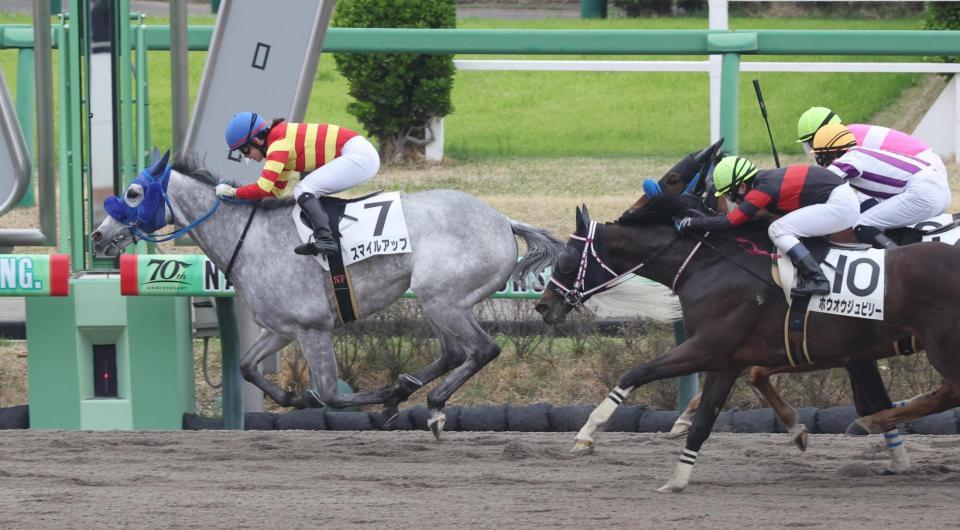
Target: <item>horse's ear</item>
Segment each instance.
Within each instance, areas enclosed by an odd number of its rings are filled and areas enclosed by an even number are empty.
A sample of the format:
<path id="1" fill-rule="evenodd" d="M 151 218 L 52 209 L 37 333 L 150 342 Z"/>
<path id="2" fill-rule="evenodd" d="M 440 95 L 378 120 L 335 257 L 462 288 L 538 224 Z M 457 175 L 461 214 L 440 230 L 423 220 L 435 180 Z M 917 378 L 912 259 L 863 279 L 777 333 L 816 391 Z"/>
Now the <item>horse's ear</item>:
<path id="1" fill-rule="evenodd" d="M 576 228 L 575 233 L 580 234 L 586 232 L 585 224 L 583 220 L 583 214 L 579 205 L 576 209 Z"/>
<path id="2" fill-rule="evenodd" d="M 724 138 L 722 136 L 719 140 L 703 150 L 695 156 L 694 162 L 699 166 L 710 160 L 714 156 L 718 153 L 724 142 Z"/>
<path id="3" fill-rule="evenodd" d="M 159 161 L 155 161 L 154 165 L 150 169 L 150 173 L 155 176 L 160 176 L 164 174 L 170 156 L 170 152 L 171 151 L 167 150 Z"/>
<path id="4" fill-rule="evenodd" d="M 586 204 L 582 204 L 582 215 L 585 226 L 589 226 L 591 222 L 591 221 Z"/>

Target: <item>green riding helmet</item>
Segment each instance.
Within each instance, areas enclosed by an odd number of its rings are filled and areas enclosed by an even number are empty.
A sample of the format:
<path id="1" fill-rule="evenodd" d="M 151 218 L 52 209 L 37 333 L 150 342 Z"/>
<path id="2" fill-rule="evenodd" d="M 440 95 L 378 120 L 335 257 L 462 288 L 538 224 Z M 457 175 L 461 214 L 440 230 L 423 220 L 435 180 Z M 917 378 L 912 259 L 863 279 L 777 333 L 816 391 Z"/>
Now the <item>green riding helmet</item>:
<path id="1" fill-rule="evenodd" d="M 829 123 L 833 123 L 842 124 L 841 118 L 830 109 L 825 107 L 811 107 L 800 116 L 797 127 L 798 133 L 798 137 L 797 142 L 811 142 L 815 134 L 820 128 Z"/>
<path id="2" fill-rule="evenodd" d="M 716 196 L 724 195 L 741 183 L 753 178 L 758 172 L 758 168 L 748 159 L 738 156 L 727 156 L 720 161 L 714 169 L 713 176 L 713 181 L 716 188 Z"/>

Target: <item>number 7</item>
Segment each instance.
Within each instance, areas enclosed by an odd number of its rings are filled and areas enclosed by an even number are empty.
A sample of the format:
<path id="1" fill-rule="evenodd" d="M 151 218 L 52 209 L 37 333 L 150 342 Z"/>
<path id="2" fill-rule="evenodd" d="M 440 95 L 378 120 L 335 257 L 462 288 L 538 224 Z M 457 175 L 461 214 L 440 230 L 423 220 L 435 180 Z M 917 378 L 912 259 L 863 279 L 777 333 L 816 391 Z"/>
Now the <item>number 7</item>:
<path id="1" fill-rule="evenodd" d="M 380 202 L 376 202 L 366 203 L 364 206 L 365 209 L 374 208 L 380 208 L 380 211 L 373 235 L 375 237 L 382 235 L 386 219 L 389 209 L 392 204 L 392 201 L 382 201 Z"/>

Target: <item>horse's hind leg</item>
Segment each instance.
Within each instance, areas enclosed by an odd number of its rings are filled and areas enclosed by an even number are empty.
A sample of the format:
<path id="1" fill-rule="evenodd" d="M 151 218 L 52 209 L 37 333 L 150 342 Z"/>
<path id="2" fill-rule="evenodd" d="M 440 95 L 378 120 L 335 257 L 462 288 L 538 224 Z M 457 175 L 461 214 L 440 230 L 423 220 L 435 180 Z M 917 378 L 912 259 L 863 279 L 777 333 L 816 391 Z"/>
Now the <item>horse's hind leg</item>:
<path id="1" fill-rule="evenodd" d="M 693 419 L 699 406 L 702 396 L 702 391 L 692 398 L 688 403 L 685 409 L 674 423 L 668 436 L 670 438 L 678 438 L 688 433 L 693 423 Z"/>
<path id="2" fill-rule="evenodd" d="M 442 347 L 440 356 L 418 371 L 413 374 L 401 374 L 398 381 L 387 390 L 384 401 L 384 406 L 382 414 L 383 426 L 386 427 L 397 417 L 399 404 L 407 400 L 415 391 L 456 367 L 462 364 L 466 358 L 466 354 L 462 350 L 457 342 L 449 337 L 441 337 Z"/>
<path id="3" fill-rule="evenodd" d="M 446 419 L 441 411 L 454 392 L 481 369 L 500 354 L 500 347 L 483 330 L 474 318 L 470 309 L 449 307 L 442 311 L 430 311 L 429 315 L 432 321 L 443 337 L 445 354 L 452 352 L 462 352 L 462 357 L 458 354 L 443 361 L 452 365 L 455 360 L 462 360 L 428 396 L 428 425 L 438 440 Z M 437 370 L 449 364 L 436 366 Z"/>
<path id="4" fill-rule="evenodd" d="M 950 385 L 943 383 L 936 391 L 918 396 L 912 399 L 904 405 L 881 411 L 872 415 L 859 418 L 854 423 L 868 433 L 881 433 L 894 428 L 899 424 L 909 422 L 918 418 L 950 409 L 960 405 L 960 393 L 956 392 Z"/>
<path id="5" fill-rule="evenodd" d="M 665 492 L 681 492 L 687 485 L 700 448 L 709 436 L 717 416 L 725 403 L 736 380 L 740 374 L 740 370 L 729 370 L 725 372 L 710 372 L 706 377 L 701 405 L 695 417 L 693 426 L 688 435 L 685 447 L 682 452 L 674 472 L 668 482 L 658 490 Z"/>

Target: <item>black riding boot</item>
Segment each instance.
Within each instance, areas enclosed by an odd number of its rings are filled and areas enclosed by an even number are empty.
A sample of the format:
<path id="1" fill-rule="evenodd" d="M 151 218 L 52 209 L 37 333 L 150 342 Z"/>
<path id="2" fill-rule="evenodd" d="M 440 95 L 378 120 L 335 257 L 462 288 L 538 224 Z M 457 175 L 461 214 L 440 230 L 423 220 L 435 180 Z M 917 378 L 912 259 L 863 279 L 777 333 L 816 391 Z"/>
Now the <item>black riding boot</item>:
<path id="1" fill-rule="evenodd" d="M 854 232 L 859 242 L 870 244 L 880 248 L 887 249 L 897 248 L 899 245 L 886 235 L 879 229 L 875 227 L 863 225 L 859 225 L 854 228 Z"/>
<path id="2" fill-rule="evenodd" d="M 301 255 L 314 255 L 322 254 L 329 255 L 338 252 L 338 247 L 332 236 L 329 219 L 318 198 L 311 193 L 302 193 L 296 201 L 309 218 L 313 226 L 314 241 L 302 244 L 295 248 L 295 253 Z"/>
<path id="3" fill-rule="evenodd" d="M 798 269 L 800 277 L 800 281 L 797 286 L 792 291 L 792 296 L 802 296 L 818 294 L 823 295 L 828 294 L 830 290 L 829 282 L 820 269 L 819 264 L 809 251 L 801 242 L 791 248 L 787 253 Z"/>

